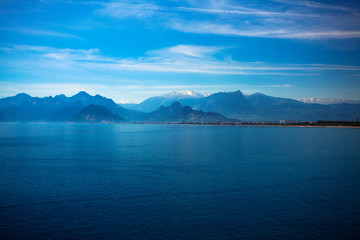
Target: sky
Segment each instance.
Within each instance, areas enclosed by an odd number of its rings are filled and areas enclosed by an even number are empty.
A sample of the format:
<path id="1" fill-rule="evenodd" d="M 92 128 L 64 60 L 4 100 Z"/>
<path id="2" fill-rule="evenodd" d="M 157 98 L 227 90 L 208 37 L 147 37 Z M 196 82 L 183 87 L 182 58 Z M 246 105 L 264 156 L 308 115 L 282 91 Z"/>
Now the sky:
<path id="1" fill-rule="evenodd" d="M 240 90 L 246 94 L 260 92 L 272 96 L 294 98 L 335 98 L 360 100 L 360 0 L 325 1 L 289 0 L 159 0 L 75 1 L 45 0 L 33 1 L 0 0 L 0 98 L 23 92 L 40 97 L 61 94 L 71 96 L 83 90 L 91 94 L 99 94 L 113 99 L 117 102 L 140 102 L 149 97 L 180 90 L 189 90 L 205 93 L 226 92 Z"/>

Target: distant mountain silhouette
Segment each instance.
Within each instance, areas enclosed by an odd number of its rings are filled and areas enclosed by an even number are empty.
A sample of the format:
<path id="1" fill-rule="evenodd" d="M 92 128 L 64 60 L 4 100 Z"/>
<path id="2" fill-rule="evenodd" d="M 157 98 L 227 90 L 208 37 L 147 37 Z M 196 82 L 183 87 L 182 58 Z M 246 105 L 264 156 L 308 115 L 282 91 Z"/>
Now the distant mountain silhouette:
<path id="1" fill-rule="evenodd" d="M 245 97 L 248 101 L 256 110 L 252 117 L 258 120 L 290 120 L 296 119 L 297 120 L 303 120 L 307 121 L 323 119 L 327 119 L 331 116 L 328 113 L 328 108 L 325 106 L 316 104 L 312 105 L 303 103 L 292 99 L 272 97 L 260 93 L 256 93 Z M 242 112 L 237 114 L 242 115 Z M 243 115 L 244 118 L 248 117 Z"/>
<path id="2" fill-rule="evenodd" d="M 49 121 L 54 115 L 58 111 L 63 108 L 67 105 L 64 101 L 50 97 L 41 98 L 33 97 L 28 98 L 24 99 L 24 95 L 22 96 L 17 95 L 12 103 L 5 107 L 3 103 L 10 100 L 6 98 L 0 100 L 0 105 L 2 106 L 0 110 L 3 116 L 6 121 Z M 28 100 L 24 102 L 22 101 L 28 99 Z M 13 103 L 16 102 L 16 104 Z"/>
<path id="3" fill-rule="evenodd" d="M 85 106 L 79 101 L 75 101 L 77 102 L 72 102 L 66 103 L 66 105 L 62 108 L 55 112 L 52 116 L 50 120 L 53 121 L 66 121 L 77 114 L 82 110 L 83 110 Z"/>
<path id="4" fill-rule="evenodd" d="M 200 100 L 192 106 L 193 108 L 204 111 L 209 111 L 216 112 L 226 115 L 224 116 L 235 117 L 239 115 L 237 113 L 253 114 L 255 111 L 254 107 L 249 103 L 240 90 L 239 91 L 227 93 L 223 92 L 216 93 L 209 96 Z"/>
<path id="5" fill-rule="evenodd" d="M 69 119 L 69 121 L 78 122 L 99 123 L 114 123 L 123 122 L 126 120 L 117 114 L 115 114 L 105 107 L 100 105 L 97 105 L 91 104 L 86 107 L 80 112 L 73 117 Z"/>
<path id="6" fill-rule="evenodd" d="M 160 121 L 166 119 L 168 120 L 170 118 L 179 112 L 182 108 L 181 104 L 177 101 L 176 101 L 171 105 L 167 107 L 163 106 L 161 106 L 156 110 L 150 113 L 148 116 L 150 116 L 150 120 L 152 117 L 152 119 Z"/>
<path id="7" fill-rule="evenodd" d="M 206 123 L 210 123 L 231 122 L 238 121 L 238 120 L 226 118 L 226 117 L 218 113 L 212 112 L 205 112 L 197 110 L 193 110 L 190 106 L 185 106 L 181 108 L 181 109 L 177 114 L 170 118 L 171 120 L 176 121 L 187 122 Z"/>
<path id="8" fill-rule="evenodd" d="M 330 112 L 334 114 L 332 115 L 339 116 L 338 119 L 343 120 L 352 119 L 353 121 L 357 118 L 360 118 L 360 104 L 338 103 L 340 104 L 332 104 L 328 105 L 330 108 Z M 341 119 L 340 117 L 341 115 Z"/>
<path id="9" fill-rule="evenodd" d="M 92 104 L 104 106 L 104 107 L 126 119 L 132 119 L 141 117 L 143 113 L 124 108 L 117 104 L 111 99 L 106 98 L 99 95 L 92 96 L 83 91 L 71 97 L 66 97 L 64 94 L 53 97 L 43 97 L 45 98 L 32 97 L 24 93 L 11 97 L 0 99 L 0 114 L 2 117 L 2 121 L 65 121 L 76 114 L 80 112 L 83 108 Z"/>
<path id="10" fill-rule="evenodd" d="M 183 106 L 177 101 L 171 105 L 167 107 L 163 106 L 145 116 L 142 120 L 150 122 L 181 122 L 204 123 L 227 122 L 235 121 L 232 119 L 226 118 L 220 114 L 211 112 L 206 112 L 194 110 L 188 106 Z"/>
<path id="11" fill-rule="evenodd" d="M 111 99 L 98 95 L 92 96 L 85 92 L 86 91 L 82 91 L 71 97 L 67 97 L 64 95 L 59 95 L 55 97 L 63 100 L 66 102 L 74 102 L 78 101 L 80 102 L 85 106 L 87 106 L 91 104 L 104 106 L 105 107 L 114 113 L 118 114 L 124 118 L 131 120 L 132 119 L 137 118 L 142 116 L 142 113 L 137 111 L 127 109 L 117 104 Z"/>
<path id="12" fill-rule="evenodd" d="M 259 120 L 278 120 L 282 119 L 287 120 L 308 121 L 327 120 L 350 120 L 354 121 L 360 114 L 360 104 L 335 104 L 331 105 L 313 104 L 309 104 L 294 100 L 295 99 L 278 98 L 264 95 L 264 94 L 257 93 L 246 97 L 248 100 L 256 110 L 256 118 Z"/>
<path id="13" fill-rule="evenodd" d="M 23 93 L 20 93 L 15 96 L 11 97 L 7 97 L 7 98 L 0 99 L 0 109 L 14 107 L 14 106 L 18 106 L 22 104 L 31 99 L 31 96 L 27 94 Z"/>
<path id="14" fill-rule="evenodd" d="M 24 93 L 21 93 L 14 96 L 0 99 L 0 109 L 1 121 L 13 121 L 15 117 L 16 118 L 17 118 L 18 114 L 17 108 L 24 103 L 32 98 L 32 97 Z M 21 116 L 21 115 L 22 114 L 18 115 Z"/>
<path id="15" fill-rule="evenodd" d="M 245 97 L 239 90 L 235 92 L 223 93 L 216 93 L 199 100 L 194 104 L 189 106 L 195 109 L 205 111 L 211 111 L 220 113 L 227 117 L 240 119 L 244 121 L 277 121 L 282 120 L 293 121 L 306 121 L 329 120 L 344 120 L 353 121 L 360 116 L 360 104 L 334 104 L 330 105 L 312 104 L 304 103 L 293 99 L 273 97 L 258 93 L 253 94 Z"/>

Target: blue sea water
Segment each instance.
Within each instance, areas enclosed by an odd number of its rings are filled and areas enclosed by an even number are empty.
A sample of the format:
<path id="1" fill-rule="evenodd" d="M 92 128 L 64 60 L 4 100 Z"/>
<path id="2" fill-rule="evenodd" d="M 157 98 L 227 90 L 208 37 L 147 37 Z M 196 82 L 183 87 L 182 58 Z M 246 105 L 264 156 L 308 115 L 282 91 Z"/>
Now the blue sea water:
<path id="1" fill-rule="evenodd" d="M 147 125 L 33 124 L 1 124 L 0 129 L 0 239 L 354 239 L 360 236 L 360 129 L 337 128 L 260 127 L 173 125 Z"/>

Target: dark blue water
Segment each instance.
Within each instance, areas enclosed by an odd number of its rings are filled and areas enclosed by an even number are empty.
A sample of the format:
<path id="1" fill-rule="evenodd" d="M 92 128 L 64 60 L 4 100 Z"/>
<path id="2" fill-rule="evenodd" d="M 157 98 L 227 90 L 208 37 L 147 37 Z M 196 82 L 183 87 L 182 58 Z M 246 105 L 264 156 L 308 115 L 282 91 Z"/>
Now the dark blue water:
<path id="1" fill-rule="evenodd" d="M 117 125 L 5 124 L 0 126 L 0 239 L 60 239 L 64 238 L 85 239 L 281 239 L 354 239 L 360 235 L 360 129 L 316 128 L 248 127 L 169 125 Z"/>

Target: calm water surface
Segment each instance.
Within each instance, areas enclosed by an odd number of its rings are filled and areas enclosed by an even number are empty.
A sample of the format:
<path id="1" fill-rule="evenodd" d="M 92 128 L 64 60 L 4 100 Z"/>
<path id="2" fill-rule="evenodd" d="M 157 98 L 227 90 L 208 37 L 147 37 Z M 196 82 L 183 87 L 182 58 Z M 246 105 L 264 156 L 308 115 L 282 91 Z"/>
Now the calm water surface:
<path id="1" fill-rule="evenodd" d="M 168 125 L 107 125 L 55 124 L 2 124 L 0 128 L 0 239 L 60 239 L 64 238 L 83 239 L 298 239 L 354 239 L 360 235 L 360 129 L 317 128 L 245 127 Z"/>

